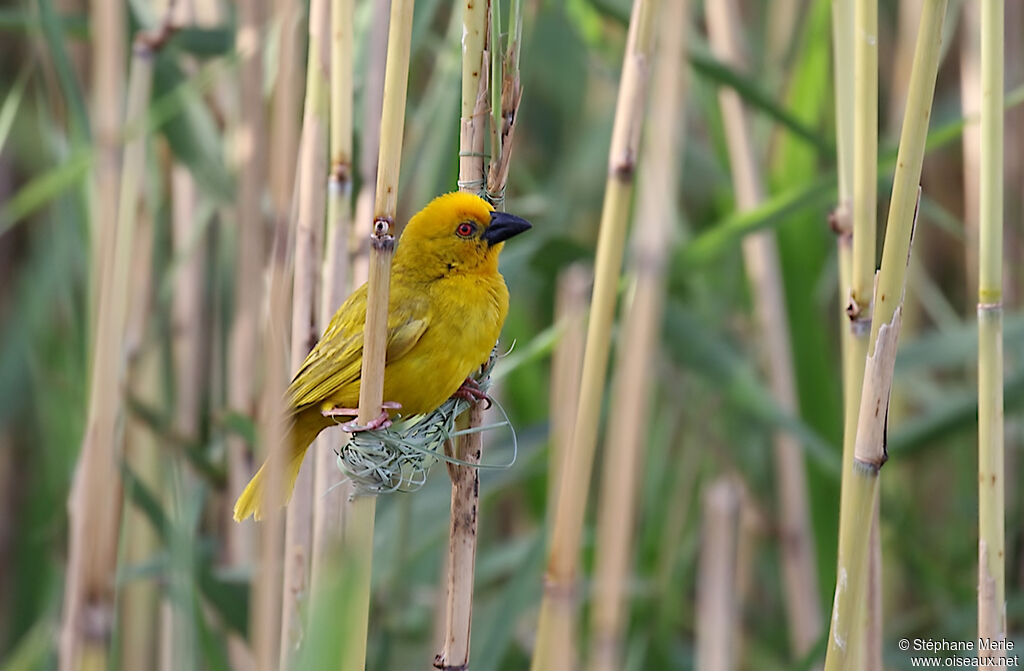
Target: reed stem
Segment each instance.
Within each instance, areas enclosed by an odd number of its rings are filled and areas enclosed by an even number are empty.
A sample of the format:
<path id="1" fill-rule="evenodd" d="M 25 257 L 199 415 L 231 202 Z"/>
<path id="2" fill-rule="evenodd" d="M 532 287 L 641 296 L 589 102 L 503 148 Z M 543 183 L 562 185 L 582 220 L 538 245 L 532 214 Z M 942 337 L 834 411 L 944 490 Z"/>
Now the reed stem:
<path id="1" fill-rule="evenodd" d="M 290 371 L 298 370 L 320 335 L 319 308 L 327 182 L 328 80 L 330 34 L 328 0 L 313 0 L 310 6 L 307 74 L 295 202 L 292 207 L 295 217 L 291 229 L 294 252 L 290 354 Z M 307 459 L 301 466 L 286 515 L 280 656 L 280 669 L 293 668 L 298 647 L 304 636 L 301 610 L 308 599 L 312 538 L 314 474 L 316 459 Z"/>
<path id="2" fill-rule="evenodd" d="M 696 628 L 696 667 L 702 671 L 731 671 L 738 668 L 737 640 L 739 633 L 739 612 L 736 586 L 741 497 L 738 485 L 726 477 L 710 484 L 703 496 L 703 528 L 698 570 Z"/>
<path id="3" fill-rule="evenodd" d="M 448 464 L 448 471 L 452 482 L 449 533 L 449 550 L 446 558 L 444 628 L 441 650 L 435 657 L 433 667 L 440 669 L 467 669 L 469 664 L 478 519 L 479 470 L 471 465 Z M 490 1 L 466 0 L 463 11 L 462 89 L 460 130 L 459 174 L 458 185 L 460 191 L 481 194 L 485 191 L 486 160 L 484 154 L 484 140 L 487 134 L 489 104 L 487 66 L 487 47 L 492 5 Z M 446 445 L 446 452 L 457 459 L 473 464 L 479 464 L 482 450 L 482 436 L 479 432 L 461 436 Z M 474 403 L 466 416 L 459 418 L 457 427 L 461 430 L 480 425 L 483 413 L 481 403 Z M 491 50 L 498 46 L 491 42 Z"/>
<path id="4" fill-rule="evenodd" d="M 688 3 L 682 0 L 665 5 L 658 32 L 651 86 L 659 93 L 650 100 L 641 169 L 636 221 L 632 236 L 631 254 L 632 298 L 623 317 L 613 391 L 615 412 L 610 419 L 605 452 L 615 456 L 604 461 L 599 499 L 593 611 L 589 668 L 599 671 L 613 671 L 623 668 L 622 654 L 624 631 L 629 615 L 628 586 L 633 547 L 638 485 L 643 467 L 651 417 L 648 404 L 654 382 L 652 375 L 659 346 L 665 289 L 665 276 L 676 214 L 665 194 L 677 192 L 677 158 L 682 152 L 680 142 L 685 124 L 685 99 L 680 68 L 685 61 Z"/>
<path id="5" fill-rule="evenodd" d="M 1003 415 L 1003 368 L 1002 325 L 1003 315 L 1002 268 L 1003 246 L 1004 8 L 1003 0 L 986 0 L 979 5 L 981 16 L 981 102 L 979 202 L 978 322 L 979 338 L 978 364 L 979 517 L 978 636 L 991 642 L 1006 641 L 1004 454 Z M 1004 657 L 1006 652 L 996 647 L 993 657 Z M 983 668 L 997 668 L 995 664 Z"/>
<path id="6" fill-rule="evenodd" d="M 392 231 L 397 209 L 398 182 L 405 114 L 414 0 L 392 0 L 384 88 L 373 228 L 370 240 L 370 265 L 367 286 L 367 308 L 361 376 L 358 422 L 364 425 L 379 415 L 382 407 L 391 264 L 395 243 Z M 347 502 L 345 540 L 347 562 L 343 570 L 354 575 L 355 586 L 346 619 L 351 624 L 342 665 L 343 671 L 362 671 L 365 667 L 369 612 L 374 520 L 376 497 L 363 496 Z"/>
<path id="7" fill-rule="evenodd" d="M 625 237 L 633 189 L 639 138 L 642 129 L 647 95 L 647 83 L 655 19 L 658 15 L 659 0 L 634 0 L 612 134 L 595 269 L 595 283 L 588 326 L 580 394 L 572 440 L 565 459 L 554 522 L 550 533 L 548 562 L 538 627 L 538 636 L 531 667 L 533 671 L 559 671 L 572 668 L 577 643 L 573 634 L 582 532 L 596 446 Z"/>
<path id="8" fill-rule="evenodd" d="M 874 313 L 859 410 L 852 472 L 841 502 L 839 547 L 848 549 L 846 566 L 839 566 L 825 669 L 854 669 L 863 645 L 864 617 L 860 617 L 868 584 L 868 562 L 871 532 L 878 495 L 878 474 L 886 459 L 884 440 L 910 248 L 916 219 L 920 177 L 940 51 L 942 27 L 947 0 L 926 0 L 922 12 L 898 153 L 881 266 L 874 296 Z"/>
<path id="9" fill-rule="evenodd" d="M 819 639 L 822 623 L 817 591 L 817 567 L 811 530 L 805 468 L 801 446 L 791 434 L 777 430 L 773 439 L 782 556 L 781 560 L 791 646 L 795 657 L 803 656 Z M 753 298 L 758 326 L 765 346 L 760 356 L 767 370 L 773 395 L 783 411 L 795 416 L 799 413 L 789 330 L 779 257 L 774 234 L 765 230 L 748 236 L 743 240 L 743 255 Z M 733 89 L 718 91 L 726 132 L 737 209 L 746 211 L 757 207 L 763 198 L 763 189 L 758 169 L 754 144 L 739 96 Z M 710 5 L 706 14 L 712 49 L 720 59 L 736 67 L 742 59 L 737 11 L 735 3 L 724 0 Z"/>
<path id="10" fill-rule="evenodd" d="M 353 40 L 354 2 L 350 0 L 331 0 L 330 79 L 330 172 L 328 177 L 327 210 L 327 240 L 320 308 L 321 314 L 325 319 L 336 311 L 349 292 L 349 241 L 352 229 L 353 61 Z M 338 484 L 339 476 L 334 448 L 345 440 L 344 431 L 332 425 L 323 431 L 316 444 L 313 520 L 313 536 L 311 581 L 316 592 L 324 585 L 324 572 L 330 558 L 339 552 L 343 528 L 344 503 L 352 490 L 347 484 Z"/>
<path id="11" fill-rule="evenodd" d="M 152 83 L 154 54 L 149 42 L 141 38 L 136 41 L 131 62 L 125 120 L 139 131 L 125 143 L 116 219 L 100 223 L 110 228 L 99 239 L 113 241 L 102 275 L 97 305 L 96 332 L 90 367 L 89 403 L 84 437 L 69 499 L 69 551 L 62 630 L 60 637 L 60 668 L 64 671 L 106 668 L 114 613 L 114 586 L 121 515 L 121 480 L 119 471 L 118 424 L 123 411 L 121 389 L 124 372 L 123 359 L 135 229 L 146 156 L 145 120 Z"/>

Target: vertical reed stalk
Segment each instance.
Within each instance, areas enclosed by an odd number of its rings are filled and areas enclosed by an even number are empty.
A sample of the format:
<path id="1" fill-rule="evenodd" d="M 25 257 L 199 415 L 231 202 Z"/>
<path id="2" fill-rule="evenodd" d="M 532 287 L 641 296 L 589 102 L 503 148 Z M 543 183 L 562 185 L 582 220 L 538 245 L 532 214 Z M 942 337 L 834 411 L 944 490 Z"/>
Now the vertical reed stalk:
<path id="1" fill-rule="evenodd" d="M 832 0 L 833 77 L 835 92 L 835 104 L 838 198 L 830 223 L 837 236 L 839 266 L 840 326 L 844 389 L 844 401 L 848 401 L 850 396 L 846 387 L 855 364 L 852 354 L 852 331 L 846 309 L 851 292 L 852 274 L 852 206 L 854 159 L 854 37 L 852 27 L 855 15 L 853 0 Z"/>
<path id="2" fill-rule="evenodd" d="M 817 569 L 810 523 L 805 469 L 802 450 L 796 438 L 778 429 L 773 438 L 779 512 L 781 560 L 791 646 L 794 656 L 803 656 L 819 638 L 822 622 L 817 592 Z M 773 396 L 785 413 L 799 415 L 787 314 L 777 247 L 773 232 L 765 231 L 746 236 L 743 243 L 743 255 L 754 301 L 756 317 L 764 345 L 760 354 L 768 373 Z M 734 90 L 721 88 L 719 96 L 726 133 L 737 208 L 745 211 L 756 207 L 763 198 L 763 188 L 757 166 L 756 152 L 739 96 Z M 711 47 L 718 57 L 735 68 L 741 61 L 740 33 L 735 3 L 723 1 L 709 5 L 707 16 Z"/>
<path id="3" fill-rule="evenodd" d="M 576 263 L 564 270 L 558 277 L 555 301 L 555 322 L 560 332 L 559 339 L 552 353 L 550 389 L 550 426 L 547 507 L 549 522 L 557 506 L 558 486 L 561 481 L 565 454 L 572 437 L 574 415 L 565 409 L 577 407 L 579 396 L 579 381 L 582 367 L 585 338 L 587 303 L 593 278 L 590 269 L 582 264 Z"/>
<path id="4" fill-rule="evenodd" d="M 146 339 L 146 326 L 151 311 L 153 223 L 149 216 L 141 216 L 134 242 L 132 276 L 137 279 L 132 290 L 125 347 L 129 353 L 128 385 L 132 397 L 152 407 L 159 407 L 163 402 L 159 347 Z M 152 668 L 156 659 L 157 642 L 156 637 L 160 595 L 159 585 L 155 579 L 142 577 L 124 582 L 117 590 L 120 648 L 120 664 L 122 668 Z M 139 417 L 128 413 L 126 417 L 124 460 L 134 476 L 151 492 L 159 496 L 162 488 L 159 442 L 151 427 Z M 142 510 L 130 504 L 125 508 L 121 537 L 121 566 L 138 566 L 154 560 L 159 548 L 159 539 L 152 525 Z M 126 502 L 132 499 L 126 488 Z"/>
<path id="5" fill-rule="evenodd" d="M 538 636 L 531 667 L 532 671 L 552 671 L 572 668 L 577 644 L 573 635 L 580 550 L 587 498 L 595 452 L 627 223 L 633 188 L 639 137 L 643 123 L 654 21 L 658 13 L 659 0 L 634 0 L 614 121 L 597 251 L 594 289 L 588 326 L 580 395 L 572 441 L 565 458 L 554 523 L 550 534 L 547 570 L 537 632 Z"/>
<path id="6" fill-rule="evenodd" d="M 354 221 L 368 221 L 374 216 L 375 188 L 377 178 L 385 70 L 388 39 L 390 0 L 372 0 L 372 21 L 367 56 L 368 62 L 363 97 L 364 111 L 361 132 L 361 154 L 359 167 L 361 187 L 356 199 Z M 352 286 L 359 286 L 368 278 L 368 260 L 366 239 L 357 227 L 353 227 L 353 241 Z"/>
<path id="7" fill-rule="evenodd" d="M 441 650 L 434 658 L 433 667 L 441 669 L 468 669 L 470 650 L 473 591 L 477 542 L 479 474 L 476 466 L 449 464 L 448 470 L 452 483 L 449 534 L 449 551 L 446 558 L 444 628 Z M 484 153 L 484 141 L 487 134 L 489 105 L 487 66 L 487 44 L 492 6 L 490 1 L 468 0 L 463 4 L 462 83 L 458 187 L 462 191 L 480 194 L 485 190 L 486 163 Z M 456 458 L 474 464 L 479 464 L 482 448 L 482 434 L 473 432 L 446 444 L 446 451 Z M 481 403 L 474 403 L 467 414 L 457 420 L 460 431 L 480 424 L 483 412 Z M 491 50 L 499 46 L 492 41 Z"/>
<path id="8" fill-rule="evenodd" d="M 174 256 L 177 260 L 172 308 L 172 349 L 175 398 L 174 428 L 177 434 L 191 440 L 199 439 L 200 400 L 203 396 L 205 352 L 204 347 L 205 324 L 203 299 L 205 263 L 201 221 L 198 217 L 196 184 L 188 169 L 179 163 L 171 167 L 172 233 Z M 187 543 L 176 543 L 171 553 L 175 560 L 172 587 L 166 591 L 176 593 L 165 597 L 162 612 L 164 639 L 160 652 L 161 668 L 169 670 L 184 668 L 194 661 L 193 655 L 196 649 L 195 628 L 190 609 L 181 601 L 193 588 L 189 571 L 195 540 L 195 521 L 190 509 L 190 502 L 195 500 L 197 483 L 195 477 L 175 459 L 165 459 L 163 500 L 175 527 Z"/>
<path id="9" fill-rule="evenodd" d="M 853 456 L 871 321 L 873 284 L 876 265 L 877 209 L 878 73 L 878 47 L 877 0 L 868 0 L 848 9 L 846 18 L 854 20 L 836 29 L 844 33 L 852 61 L 846 74 L 853 87 L 852 97 L 841 101 L 837 89 L 837 104 L 845 104 L 850 111 L 837 117 L 851 126 L 845 131 L 852 134 L 852 146 L 847 145 L 846 161 L 852 161 L 852 218 L 847 230 L 852 239 L 852 251 L 843 281 L 843 297 L 846 301 L 844 334 L 844 416 L 841 500 L 848 496 L 854 463 Z M 850 548 L 840 542 L 837 554 L 838 572 L 848 572 Z M 860 668 L 869 661 L 862 646 L 853 651 L 853 668 Z M 866 614 L 866 601 L 857 607 L 862 614 L 857 619 L 862 622 Z M 868 582 L 868 590 L 873 591 L 874 582 Z M 871 537 L 877 542 L 877 533 Z"/>
<path id="10" fill-rule="evenodd" d="M 399 172 L 408 80 L 414 0 L 392 0 L 388 40 L 373 228 L 370 238 L 370 265 L 367 286 L 367 308 L 361 376 L 358 422 L 364 425 L 379 415 L 382 408 L 391 263 L 394 251 L 393 225 L 396 216 Z M 373 496 L 361 496 L 347 502 L 345 535 L 346 563 L 343 570 L 351 575 L 355 585 L 345 621 L 350 624 L 342 667 L 343 671 L 361 671 L 365 666 L 370 598 L 373 535 L 376 500 Z"/>
<path id="11" fill-rule="evenodd" d="M 239 26 L 235 45 L 239 60 L 239 104 L 237 162 L 239 173 L 236 205 L 237 247 L 234 284 L 234 310 L 229 334 L 227 391 L 229 408 L 248 417 L 256 417 L 257 401 L 253 362 L 258 359 L 261 346 L 260 317 L 264 295 L 264 267 L 266 260 L 267 223 L 260 204 L 266 181 L 266 153 L 262 139 L 266 135 L 263 108 L 263 61 L 261 48 L 264 31 L 263 3 L 259 0 L 239 0 Z M 235 495 L 243 490 L 251 473 L 249 448 L 241 438 L 233 436 L 227 442 L 228 490 Z M 251 525 L 229 524 L 226 531 L 228 563 L 237 567 L 249 562 L 254 550 Z M 237 664 L 240 653 L 234 645 L 232 655 Z M 227 502 L 229 506 L 236 496 L 229 496 Z"/>
<path id="12" fill-rule="evenodd" d="M 331 0 L 330 79 L 330 171 L 328 179 L 327 222 L 327 241 L 320 311 L 325 320 L 336 311 L 348 293 L 349 279 L 348 249 L 352 226 L 353 80 L 353 40 L 354 1 L 350 0 Z M 338 484 L 339 475 L 336 465 L 335 447 L 344 441 L 344 431 L 331 425 L 319 437 L 314 456 L 316 460 L 313 511 L 313 537 L 311 579 L 315 591 L 325 578 L 324 571 L 330 557 L 338 552 L 342 533 L 344 502 L 352 490 L 349 486 Z"/>
<path id="13" fill-rule="evenodd" d="M 981 137 L 979 117 L 982 87 L 980 57 L 981 52 L 979 7 L 974 3 L 963 3 L 962 8 L 960 38 L 960 78 L 961 108 L 964 124 L 961 140 L 961 148 L 963 159 L 965 258 L 967 297 L 976 296 L 978 272 L 979 202 L 979 184 Z"/>
<path id="14" fill-rule="evenodd" d="M 1002 308 L 1003 203 L 1004 57 L 1004 0 L 986 0 L 979 5 L 981 16 L 981 135 L 979 193 L 978 329 L 979 333 L 978 372 L 979 413 L 978 426 L 979 456 L 979 567 L 978 590 L 978 636 L 992 642 L 1006 640 L 1004 477 Z M 1002 657 L 1006 653 L 998 649 L 993 656 Z"/>
<path id="15" fill-rule="evenodd" d="M 623 669 L 622 649 L 623 633 L 629 614 L 628 586 L 634 540 L 633 530 L 638 483 L 643 467 L 650 415 L 648 404 L 659 338 L 665 292 L 665 274 L 675 218 L 671 200 L 664 195 L 677 192 L 676 158 L 681 154 L 680 140 L 685 123 L 685 104 L 680 67 L 684 62 L 688 3 L 682 0 L 665 4 L 658 35 L 652 78 L 653 89 L 658 92 L 649 104 L 636 218 L 631 251 L 632 299 L 624 314 L 613 387 L 613 413 L 610 419 L 599 500 L 590 660 L 587 668 L 603 671 Z"/>
<path id="16" fill-rule="evenodd" d="M 696 667 L 702 671 L 731 671 L 737 667 L 736 641 L 738 636 L 739 609 L 737 604 L 736 583 L 738 541 L 741 495 L 737 485 L 726 477 L 716 481 L 709 486 L 703 497 L 703 525 L 697 584 L 696 641 Z"/>
<path id="17" fill-rule="evenodd" d="M 272 210 L 275 217 L 282 220 L 289 219 L 296 176 L 296 167 L 299 148 L 301 116 L 303 104 L 303 79 L 301 75 L 304 62 L 303 43 L 303 27 L 304 3 L 300 0 L 275 0 L 273 20 L 278 24 L 277 71 L 274 81 L 271 111 L 269 153 L 271 158 L 266 169 Z M 265 3 L 261 3 L 261 12 L 267 12 L 262 8 Z"/>
<path id="18" fill-rule="evenodd" d="M 292 211 L 295 215 L 290 234 L 293 240 L 294 258 L 290 352 L 290 371 L 298 370 L 320 335 L 319 305 L 327 181 L 327 141 L 329 106 L 329 0 L 315 0 L 310 4 L 307 76 L 295 195 Z M 280 669 L 293 668 L 294 654 L 303 638 L 302 607 L 308 596 L 310 573 L 310 548 L 312 544 L 313 484 L 316 460 L 303 461 L 286 514 L 280 655 Z"/>
<path id="19" fill-rule="evenodd" d="M 287 258 L 287 231 L 285 222 L 279 220 L 276 225 L 269 266 L 268 310 L 263 326 L 263 356 L 265 368 L 263 387 L 259 402 L 259 434 L 261 445 L 260 453 L 265 454 L 281 443 L 285 437 L 281 420 L 285 410 L 283 400 L 287 385 L 288 353 L 287 334 L 283 325 L 279 323 L 281 315 L 288 314 L 290 287 Z M 256 670 L 271 671 L 278 668 L 280 635 L 282 584 L 282 546 L 284 526 L 283 510 L 277 506 L 270 506 L 265 513 L 259 532 L 260 561 L 253 578 L 253 591 L 250 627 Z M 267 497 L 280 496 L 283 500 L 284 475 L 280 460 L 269 460 L 266 478 Z"/>
<path id="20" fill-rule="evenodd" d="M 104 266 L 97 304 L 96 332 L 90 368 L 89 405 L 81 451 L 68 503 L 69 523 L 69 553 L 60 648 L 60 668 L 64 671 L 79 669 L 105 669 L 108 661 L 108 645 L 114 620 L 114 583 L 121 512 L 121 481 L 118 469 L 118 424 L 122 411 L 121 391 L 126 323 L 128 309 L 133 239 L 145 165 L 146 148 L 145 121 L 153 75 L 153 44 L 142 38 L 136 40 L 131 65 L 125 118 L 136 134 L 125 144 L 116 218 L 99 224 L 112 228 L 99 238 L 113 242 Z"/>
<path id="21" fill-rule="evenodd" d="M 114 243 L 112 222 L 116 221 L 121 161 L 122 102 L 124 98 L 125 78 L 126 26 L 125 3 L 102 0 L 90 0 L 89 7 L 91 34 L 91 83 L 92 97 L 90 115 L 96 155 L 94 166 L 94 191 L 91 215 L 90 303 L 88 332 L 91 336 L 96 333 L 100 294 L 102 287 L 102 275 L 109 264 L 109 253 Z"/>
<path id="22" fill-rule="evenodd" d="M 915 223 L 921 170 L 937 70 L 946 0 L 925 0 L 918 35 L 897 159 L 881 266 L 874 295 L 870 343 L 865 367 L 851 473 L 841 501 L 839 547 L 847 550 L 846 565 L 839 565 L 825 669 L 855 669 L 864 641 L 864 617 L 859 616 L 868 584 L 868 558 L 878 492 L 878 475 L 886 459 L 884 439 L 907 268 Z"/>

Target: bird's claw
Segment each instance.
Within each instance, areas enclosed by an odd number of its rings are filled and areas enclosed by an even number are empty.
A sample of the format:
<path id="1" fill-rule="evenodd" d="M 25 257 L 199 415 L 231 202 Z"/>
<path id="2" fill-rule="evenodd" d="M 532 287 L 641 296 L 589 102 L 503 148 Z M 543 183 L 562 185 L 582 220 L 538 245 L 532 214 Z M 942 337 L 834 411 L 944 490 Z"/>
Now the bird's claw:
<path id="1" fill-rule="evenodd" d="M 467 377 L 460 387 L 452 396 L 469 402 L 486 401 L 485 409 L 489 409 L 493 404 L 493 399 L 484 391 L 480 387 L 478 383 L 474 379 Z"/>
<path id="2" fill-rule="evenodd" d="M 365 425 L 358 425 L 356 418 L 341 425 L 342 430 L 352 433 L 375 430 L 388 427 L 392 425 L 388 410 L 396 410 L 401 408 L 401 404 L 396 402 L 384 402 L 380 405 L 382 409 L 380 415 L 370 421 Z"/>

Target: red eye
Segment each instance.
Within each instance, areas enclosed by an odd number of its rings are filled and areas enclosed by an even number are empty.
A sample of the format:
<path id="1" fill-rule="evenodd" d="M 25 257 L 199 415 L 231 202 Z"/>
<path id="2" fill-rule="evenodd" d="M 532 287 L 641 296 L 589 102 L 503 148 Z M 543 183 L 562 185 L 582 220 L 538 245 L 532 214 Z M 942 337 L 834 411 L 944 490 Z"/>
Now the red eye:
<path id="1" fill-rule="evenodd" d="M 456 230 L 457 235 L 464 238 L 468 238 L 474 234 L 476 230 L 476 226 L 469 222 L 464 222 L 459 224 Z"/>

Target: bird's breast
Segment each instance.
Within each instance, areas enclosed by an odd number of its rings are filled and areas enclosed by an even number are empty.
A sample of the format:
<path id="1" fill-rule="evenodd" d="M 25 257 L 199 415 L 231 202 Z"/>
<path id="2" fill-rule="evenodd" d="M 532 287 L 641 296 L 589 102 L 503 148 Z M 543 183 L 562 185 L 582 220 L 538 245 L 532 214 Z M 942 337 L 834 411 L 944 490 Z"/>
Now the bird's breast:
<path id="1" fill-rule="evenodd" d="M 500 334 L 508 309 L 508 292 L 502 276 L 494 272 L 493 276 L 471 275 L 455 276 L 436 281 L 426 288 L 430 310 L 428 326 L 411 352 L 388 366 L 385 379 L 385 397 L 402 403 L 404 415 L 431 412 L 454 393 L 469 374 L 486 361 Z"/>

